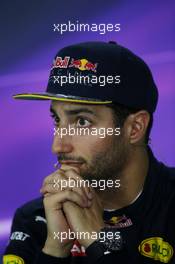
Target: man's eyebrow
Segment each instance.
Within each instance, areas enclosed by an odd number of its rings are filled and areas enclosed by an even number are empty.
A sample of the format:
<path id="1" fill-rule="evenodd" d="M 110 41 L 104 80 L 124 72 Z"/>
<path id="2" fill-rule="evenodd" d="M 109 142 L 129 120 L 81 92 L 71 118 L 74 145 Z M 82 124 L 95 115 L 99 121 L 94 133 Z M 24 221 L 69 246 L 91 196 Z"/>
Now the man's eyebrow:
<path id="1" fill-rule="evenodd" d="M 74 115 L 84 112 L 82 113 L 87 113 L 97 116 L 96 113 L 89 109 L 85 108 L 77 108 L 79 109 L 65 110 L 65 113 L 68 115 Z M 58 115 L 55 110 L 54 110 L 52 106 L 50 108 L 50 112 L 54 114 L 55 116 L 59 116 Z"/>
<path id="2" fill-rule="evenodd" d="M 65 113 L 68 115 L 74 115 L 84 112 L 82 113 L 86 113 L 91 114 L 96 116 L 96 115 L 92 110 L 85 108 L 77 108 L 79 109 L 65 110 Z"/>

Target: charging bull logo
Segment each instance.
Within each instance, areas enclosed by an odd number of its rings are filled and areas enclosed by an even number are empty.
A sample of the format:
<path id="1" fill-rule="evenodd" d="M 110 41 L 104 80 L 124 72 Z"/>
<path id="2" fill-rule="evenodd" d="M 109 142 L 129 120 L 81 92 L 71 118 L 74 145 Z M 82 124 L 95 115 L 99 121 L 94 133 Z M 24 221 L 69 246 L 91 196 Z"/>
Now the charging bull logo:
<path id="1" fill-rule="evenodd" d="M 116 228 L 123 228 L 128 227 L 132 225 L 133 225 L 132 220 L 124 215 L 120 216 L 115 216 L 113 217 L 109 220 L 105 221 L 106 226 L 108 226 Z"/>
<path id="2" fill-rule="evenodd" d="M 88 70 L 88 71 L 92 70 L 90 71 L 96 72 L 97 64 L 98 63 L 93 63 L 89 61 L 86 59 L 77 59 L 79 60 L 72 59 L 71 61 L 71 65 L 70 63 L 69 67 L 73 67 L 77 68 L 82 71 Z"/>

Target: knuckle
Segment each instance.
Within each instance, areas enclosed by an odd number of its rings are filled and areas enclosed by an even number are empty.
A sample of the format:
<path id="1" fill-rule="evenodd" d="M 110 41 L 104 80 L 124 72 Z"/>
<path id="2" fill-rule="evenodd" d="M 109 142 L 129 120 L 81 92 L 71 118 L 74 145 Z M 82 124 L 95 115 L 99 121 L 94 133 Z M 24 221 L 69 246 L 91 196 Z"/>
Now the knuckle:
<path id="1" fill-rule="evenodd" d="M 71 168 L 72 169 L 67 170 L 65 173 L 66 175 L 70 175 L 75 174 L 76 171 L 75 170 Z"/>
<path id="2" fill-rule="evenodd" d="M 46 176 L 43 182 L 43 185 L 47 184 L 49 177 L 48 175 L 47 178 Z"/>
<path id="3" fill-rule="evenodd" d="M 61 168 L 59 169 L 56 171 L 55 170 L 55 174 L 64 175 L 65 173 L 65 171 Z"/>

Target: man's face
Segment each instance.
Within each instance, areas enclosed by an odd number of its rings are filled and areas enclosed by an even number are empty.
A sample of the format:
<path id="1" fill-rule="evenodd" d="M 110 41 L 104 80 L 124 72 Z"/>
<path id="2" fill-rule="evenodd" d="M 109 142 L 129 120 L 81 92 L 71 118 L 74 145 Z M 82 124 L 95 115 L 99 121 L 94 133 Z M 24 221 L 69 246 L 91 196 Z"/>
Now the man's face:
<path id="1" fill-rule="evenodd" d="M 52 101 L 51 108 L 51 112 L 54 119 L 56 129 L 67 128 L 69 126 L 79 130 L 81 128 L 88 128 L 90 133 L 85 135 L 72 135 L 61 136 L 57 134 L 54 137 L 52 148 L 53 153 L 57 155 L 60 163 L 69 165 L 79 167 L 81 176 L 85 179 L 97 179 L 95 180 L 104 179 L 115 179 L 119 177 L 119 174 L 123 169 L 127 161 L 129 150 L 129 146 L 128 141 L 121 128 L 121 135 L 114 135 L 115 131 L 115 128 L 113 120 L 113 114 L 111 109 L 102 105 L 91 105 Z M 93 135 L 92 130 L 100 131 L 99 128 L 109 128 L 113 128 L 114 132 L 113 135 L 107 135 L 103 138 L 100 138 L 100 135 Z"/>

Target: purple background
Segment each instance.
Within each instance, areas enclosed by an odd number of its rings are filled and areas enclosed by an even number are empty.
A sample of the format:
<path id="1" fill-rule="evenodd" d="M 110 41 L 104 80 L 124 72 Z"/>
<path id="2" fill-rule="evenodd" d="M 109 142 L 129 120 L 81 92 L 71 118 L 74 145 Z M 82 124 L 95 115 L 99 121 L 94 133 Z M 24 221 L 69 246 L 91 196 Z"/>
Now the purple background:
<path id="1" fill-rule="evenodd" d="M 65 45 L 77 42 L 93 40 L 114 40 L 141 56 L 150 66 L 159 89 L 159 102 L 155 117 L 152 133 L 152 147 L 156 156 L 167 164 L 173 166 L 175 162 L 175 126 L 174 122 L 175 112 L 175 91 L 174 87 L 175 79 L 173 72 L 175 68 L 174 30 L 175 26 L 175 1 L 129 1 L 104 0 L 88 1 L 72 1 L 64 0 L 64 2 L 56 1 L 12 1 L 2 2 L 0 7 L 1 27 L 0 82 L 0 118 L 1 122 L 0 155 L 1 188 L 0 193 L 0 254 L 4 249 L 8 237 L 10 222 L 16 208 L 27 201 L 37 197 L 43 178 L 53 171 L 53 165 L 57 159 L 51 153 L 51 145 L 53 132 L 52 123 L 49 116 L 49 102 L 18 101 L 12 99 L 12 94 L 23 92 L 45 90 L 50 66 L 57 50 Z M 66 23 L 69 19 L 73 22 L 78 21 L 82 23 L 121 23 L 121 32 L 110 32 L 104 35 L 95 32 L 75 33 L 68 33 L 61 35 L 57 32 L 53 32 L 53 23 Z"/>

